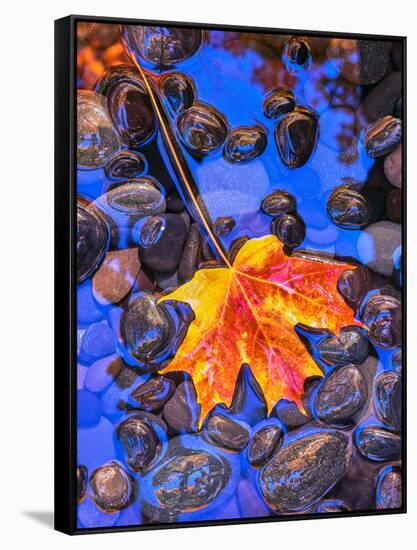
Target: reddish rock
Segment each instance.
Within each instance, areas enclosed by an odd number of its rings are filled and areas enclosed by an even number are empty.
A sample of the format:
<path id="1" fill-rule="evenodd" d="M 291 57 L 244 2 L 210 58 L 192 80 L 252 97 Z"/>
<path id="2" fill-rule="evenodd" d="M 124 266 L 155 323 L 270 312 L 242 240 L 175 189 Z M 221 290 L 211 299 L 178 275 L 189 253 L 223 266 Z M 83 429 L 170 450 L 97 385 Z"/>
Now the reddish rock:
<path id="1" fill-rule="evenodd" d="M 118 303 L 129 294 L 139 275 L 141 264 L 138 253 L 138 249 L 132 248 L 130 249 L 120 250 L 109 252 L 106 255 L 102 265 L 93 277 L 93 294 L 96 300 L 101 304 L 106 305 L 112 303 Z"/>

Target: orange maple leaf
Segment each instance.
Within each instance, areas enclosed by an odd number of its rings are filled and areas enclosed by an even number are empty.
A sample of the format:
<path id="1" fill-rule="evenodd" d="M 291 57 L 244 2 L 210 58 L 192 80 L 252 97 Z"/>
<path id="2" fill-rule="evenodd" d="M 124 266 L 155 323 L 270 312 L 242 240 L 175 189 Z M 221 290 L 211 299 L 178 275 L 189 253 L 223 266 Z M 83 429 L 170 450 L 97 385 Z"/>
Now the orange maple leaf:
<path id="1" fill-rule="evenodd" d="M 248 363 L 265 396 L 269 413 L 279 399 L 283 398 L 294 401 L 301 407 L 301 398 L 305 379 L 311 376 L 322 376 L 321 371 L 293 328 L 299 323 L 315 328 L 325 328 L 337 333 L 344 326 L 356 323 L 353 312 L 343 300 L 337 290 L 337 281 L 343 270 L 352 269 L 351 265 L 327 261 L 315 261 L 301 257 L 285 255 L 279 240 L 274 235 L 248 240 L 239 251 L 232 266 L 198 270 L 191 280 L 160 300 L 174 300 L 186 302 L 192 307 L 195 317 L 174 359 L 163 372 L 183 370 L 192 375 L 201 407 L 201 420 L 220 401 L 230 406 L 237 376 L 242 363 Z"/>

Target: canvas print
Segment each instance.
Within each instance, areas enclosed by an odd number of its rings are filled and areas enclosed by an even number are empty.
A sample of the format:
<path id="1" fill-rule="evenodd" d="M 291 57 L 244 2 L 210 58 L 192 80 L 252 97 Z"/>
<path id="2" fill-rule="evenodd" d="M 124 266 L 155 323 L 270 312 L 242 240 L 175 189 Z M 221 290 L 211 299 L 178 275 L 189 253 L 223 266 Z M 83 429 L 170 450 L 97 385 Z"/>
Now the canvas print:
<path id="1" fill-rule="evenodd" d="M 77 450 L 77 529 L 83 529 L 231 520 L 265 519 L 402 509 L 402 252 L 402 41 L 200 28 L 91 22 L 77 21 L 76 102 Z"/>

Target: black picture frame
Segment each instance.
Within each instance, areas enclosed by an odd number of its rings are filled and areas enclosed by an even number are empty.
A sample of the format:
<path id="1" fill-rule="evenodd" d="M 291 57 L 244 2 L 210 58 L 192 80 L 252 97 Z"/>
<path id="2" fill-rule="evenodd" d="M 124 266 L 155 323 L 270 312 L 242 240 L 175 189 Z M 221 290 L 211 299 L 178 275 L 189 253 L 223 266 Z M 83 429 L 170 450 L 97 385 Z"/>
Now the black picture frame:
<path id="1" fill-rule="evenodd" d="M 403 36 L 394 36 L 285 29 L 197 23 L 174 22 L 93 16 L 71 15 L 55 21 L 55 292 L 55 357 L 55 432 L 55 485 L 54 489 L 55 505 L 55 529 L 69 535 L 125 531 L 132 531 L 256 523 L 398 514 L 407 513 L 407 431 L 406 398 L 407 394 L 406 305 L 407 258 L 406 181 L 407 137 L 406 49 L 407 39 Z M 275 517 L 198 521 L 179 523 L 140 525 L 97 528 L 76 528 L 76 493 L 77 489 L 76 468 L 76 380 L 77 354 L 76 331 L 76 269 L 75 262 L 76 240 L 76 218 L 75 214 L 76 192 L 76 26 L 77 22 L 89 22 L 159 26 L 258 33 L 283 34 L 297 36 L 328 37 L 399 42 L 402 47 L 404 67 L 402 73 L 403 96 L 402 207 L 402 267 L 403 271 L 402 304 L 402 367 L 403 379 L 402 420 L 403 494 L 402 507 L 397 509 L 279 516 Z"/>

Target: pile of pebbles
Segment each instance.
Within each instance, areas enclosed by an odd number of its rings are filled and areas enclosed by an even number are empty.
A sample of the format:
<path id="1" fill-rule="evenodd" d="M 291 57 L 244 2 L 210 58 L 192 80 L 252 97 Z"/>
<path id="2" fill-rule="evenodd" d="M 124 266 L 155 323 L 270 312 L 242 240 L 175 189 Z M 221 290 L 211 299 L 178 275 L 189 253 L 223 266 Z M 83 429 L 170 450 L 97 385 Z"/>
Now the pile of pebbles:
<path id="1" fill-rule="evenodd" d="M 232 168 L 251 165 L 270 154 L 289 175 L 312 165 L 321 140 L 336 143 L 338 155 L 366 157 L 370 170 L 362 181 L 346 177 L 324 193 L 325 203 L 317 201 L 317 208 L 334 233 L 348 240 L 353 235 L 356 250 L 341 247 L 336 255 L 357 265 L 340 276 L 338 290 L 363 326 L 345 326 L 339 334 L 303 328 L 306 344 L 324 376 L 305 381 L 302 410 L 293 402 L 281 399 L 268 415 L 265 398 L 248 365 L 241 366 L 231 406 L 219 404 L 203 419 L 192 379 L 184 372 L 164 374 L 195 317 L 190 305 L 171 301 L 158 304 L 158 297 L 190 280 L 198 269 L 221 265 L 201 223 L 200 209 L 232 262 L 240 246 L 253 235 L 241 235 L 239 217 L 224 214 L 212 220 L 205 209 L 204 196 L 197 196 L 197 210 L 166 162 L 160 125 L 149 92 L 135 66 L 126 64 L 107 67 L 93 90 L 78 90 L 77 163 L 78 170 L 77 231 L 77 335 L 78 365 L 77 388 L 78 446 L 77 493 L 79 527 L 89 527 L 298 514 L 348 512 L 402 507 L 401 451 L 402 373 L 401 271 L 402 139 L 401 49 L 397 43 L 294 37 L 283 38 L 280 64 L 292 83 L 307 73 L 303 102 L 289 86 L 277 85 L 268 90 L 260 107 L 264 120 L 251 125 L 232 125 L 222 110 L 198 97 L 198 84 L 186 71 L 187 61 L 201 57 L 207 37 L 201 30 L 127 26 L 123 31 L 123 45 L 140 66 L 158 76 L 153 91 L 159 106 L 163 106 L 182 161 L 188 153 L 198 164 L 213 156 Z M 252 216 L 281 241 L 288 255 L 308 242 L 311 221 L 296 190 L 273 181 Z M 94 25 L 82 35 L 97 52 L 114 47 L 120 36 L 113 37 L 108 25 Z M 320 95 L 313 94 L 308 74 L 320 65 L 339 76 L 332 92 L 321 83 Z M 319 99 L 332 94 L 333 107 L 321 111 Z M 345 133 L 334 138 L 334 123 L 341 119 Z M 342 101 L 354 91 L 359 99 Z"/>

